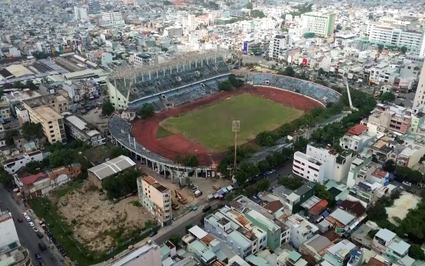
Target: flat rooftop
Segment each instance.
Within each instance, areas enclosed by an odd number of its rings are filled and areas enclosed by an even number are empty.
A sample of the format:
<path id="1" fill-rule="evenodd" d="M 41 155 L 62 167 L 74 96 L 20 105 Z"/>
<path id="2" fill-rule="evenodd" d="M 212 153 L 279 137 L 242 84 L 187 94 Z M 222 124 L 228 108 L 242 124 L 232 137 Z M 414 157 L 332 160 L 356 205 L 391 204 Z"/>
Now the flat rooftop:
<path id="1" fill-rule="evenodd" d="M 169 189 L 159 183 L 157 180 L 150 176 L 145 176 L 147 177 L 143 177 L 143 180 L 147 183 L 152 186 L 156 189 L 161 192 L 161 193 L 169 190 Z"/>
<path id="2" fill-rule="evenodd" d="M 47 106 L 40 106 L 33 109 L 39 115 L 46 121 L 52 121 L 57 120 L 63 118 L 63 117 L 54 110 L 51 108 Z"/>

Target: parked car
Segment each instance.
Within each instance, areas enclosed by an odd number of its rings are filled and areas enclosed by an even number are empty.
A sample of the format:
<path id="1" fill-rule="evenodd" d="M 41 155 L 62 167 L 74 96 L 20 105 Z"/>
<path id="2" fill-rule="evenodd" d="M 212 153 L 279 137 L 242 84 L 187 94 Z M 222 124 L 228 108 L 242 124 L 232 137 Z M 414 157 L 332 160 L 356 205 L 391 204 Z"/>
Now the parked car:
<path id="1" fill-rule="evenodd" d="M 149 236 L 151 237 L 155 236 L 158 232 L 156 231 L 152 231 Z"/>
<path id="2" fill-rule="evenodd" d="M 21 223 L 23 222 L 23 219 L 20 217 L 18 217 L 17 220 L 20 224 Z"/>
<path id="3" fill-rule="evenodd" d="M 38 239 L 39 237 L 40 239 L 44 237 L 44 236 L 41 232 L 37 232 Z"/>
<path id="4" fill-rule="evenodd" d="M 47 250 L 47 246 L 43 243 L 39 243 L 38 245 L 41 250 L 43 251 Z"/>
<path id="5" fill-rule="evenodd" d="M 37 227 L 34 226 L 33 229 L 34 232 L 37 233 L 40 231 L 38 230 Z"/>
<path id="6" fill-rule="evenodd" d="M 210 209 L 211 211 L 211 207 L 212 206 L 208 205 L 204 207 L 202 211 L 204 212 L 204 213 L 209 211 Z"/>
<path id="7" fill-rule="evenodd" d="M 36 252 L 35 256 L 37 260 L 41 260 L 42 258 L 41 254 L 37 253 Z"/>
<path id="8" fill-rule="evenodd" d="M 409 188 L 412 184 L 410 182 L 404 181 L 401 183 L 406 186 L 409 186 Z"/>
<path id="9" fill-rule="evenodd" d="M 34 227 L 35 226 L 33 222 L 29 222 L 28 224 L 32 227 Z"/>

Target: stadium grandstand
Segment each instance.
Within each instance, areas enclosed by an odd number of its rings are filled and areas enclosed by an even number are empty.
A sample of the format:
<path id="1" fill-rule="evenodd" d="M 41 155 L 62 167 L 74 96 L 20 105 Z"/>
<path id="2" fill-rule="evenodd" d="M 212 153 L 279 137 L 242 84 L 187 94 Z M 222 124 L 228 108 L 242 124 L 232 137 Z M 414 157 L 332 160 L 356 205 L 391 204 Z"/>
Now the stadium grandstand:
<path id="1" fill-rule="evenodd" d="M 227 80 L 230 73 L 225 61 L 225 52 L 217 50 L 211 51 L 206 51 L 185 53 L 173 58 L 167 62 L 156 64 L 149 63 L 142 67 L 134 67 L 130 69 L 119 69 L 110 75 L 108 85 L 108 91 L 110 96 L 110 100 L 116 109 L 121 110 L 126 109 L 133 110 L 137 110 L 145 104 L 150 103 L 154 105 L 156 111 L 161 111 L 170 107 L 179 105 L 202 98 L 208 95 L 218 92 L 218 84 L 222 81 Z"/>
<path id="2" fill-rule="evenodd" d="M 338 92 L 334 90 L 316 83 L 281 75 L 266 74 L 254 73 L 248 73 L 246 79 L 247 77 L 247 83 L 257 86 L 268 86 L 272 87 L 286 90 L 294 92 L 301 94 L 306 97 L 309 97 L 318 101 L 325 105 L 332 102 L 338 102 L 341 96 Z"/>
<path id="3" fill-rule="evenodd" d="M 109 121 L 109 130 L 112 141 L 114 144 L 130 151 L 132 157 L 151 168 L 159 173 L 172 179 L 177 179 L 185 178 L 190 175 L 194 177 L 211 177 L 215 174 L 210 167 L 201 167 L 192 168 L 179 165 L 168 159 L 149 151 L 137 142 L 131 133 L 131 124 L 122 118 L 118 114 L 114 114 Z"/>

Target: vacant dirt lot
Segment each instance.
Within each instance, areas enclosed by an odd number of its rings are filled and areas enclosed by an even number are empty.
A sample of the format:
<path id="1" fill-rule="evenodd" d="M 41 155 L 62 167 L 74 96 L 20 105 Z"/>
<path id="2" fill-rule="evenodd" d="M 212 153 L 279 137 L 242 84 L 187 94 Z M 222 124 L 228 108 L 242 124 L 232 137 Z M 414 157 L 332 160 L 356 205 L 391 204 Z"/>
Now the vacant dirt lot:
<path id="1" fill-rule="evenodd" d="M 72 190 L 65 195 L 59 198 L 53 198 L 52 201 L 58 206 L 59 214 L 65 218 L 69 224 L 74 226 L 73 230 L 75 238 L 80 242 L 86 244 L 92 251 L 105 251 L 114 246 L 116 238 L 126 238 L 127 234 L 136 229 L 141 229 L 145 227 L 145 222 L 154 220 L 152 215 L 142 207 L 137 206 L 138 198 L 135 196 L 124 199 L 114 204 L 106 198 L 106 195 L 101 193 L 86 180 L 81 189 Z"/>

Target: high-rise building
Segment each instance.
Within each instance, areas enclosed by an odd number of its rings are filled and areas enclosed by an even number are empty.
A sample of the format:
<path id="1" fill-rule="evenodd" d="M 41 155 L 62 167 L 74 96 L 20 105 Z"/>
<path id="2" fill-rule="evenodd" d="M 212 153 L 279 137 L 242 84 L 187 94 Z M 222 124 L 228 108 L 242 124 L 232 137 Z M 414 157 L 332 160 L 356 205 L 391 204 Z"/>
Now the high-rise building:
<path id="1" fill-rule="evenodd" d="M 115 26 L 124 25 L 125 23 L 125 22 L 121 13 L 119 12 L 102 12 L 101 23 L 102 26 Z"/>
<path id="2" fill-rule="evenodd" d="M 89 20 L 88 13 L 87 14 L 87 9 L 85 8 L 75 6 L 74 9 L 74 18 L 75 20 L 85 22 Z"/>
<path id="3" fill-rule="evenodd" d="M 315 35 L 324 36 L 329 36 L 334 33 L 335 27 L 335 22 L 336 14 L 327 14 L 315 12 L 307 12 L 309 13 L 302 14 L 301 19 L 302 17 L 302 28 L 307 32 L 311 32 L 317 34 Z"/>
<path id="4" fill-rule="evenodd" d="M 269 46 L 269 54 L 268 52 L 269 57 L 273 59 L 274 60 L 278 60 L 279 58 L 280 57 L 284 55 L 288 45 L 288 36 L 286 35 L 277 35 L 271 39 Z"/>
<path id="5" fill-rule="evenodd" d="M 370 23 L 367 29 L 367 33 L 369 36 L 369 43 L 382 44 L 386 46 L 391 47 L 391 46 L 400 48 L 402 47 L 406 47 L 408 51 L 418 55 L 421 57 L 425 57 L 425 43 L 424 41 L 425 37 L 424 32 L 416 31 L 412 30 L 408 30 L 400 26 L 396 26 L 388 24 L 376 23 Z"/>
<path id="6" fill-rule="evenodd" d="M 414 99 L 413 105 L 414 113 L 416 108 L 416 112 L 418 111 L 423 112 L 423 107 L 425 103 L 425 67 L 422 67 L 421 74 L 420 72 L 419 80 L 417 88 Z"/>
<path id="7" fill-rule="evenodd" d="M 47 139 L 48 143 L 62 142 L 66 142 L 66 137 L 62 112 L 66 112 L 68 109 L 68 100 L 64 96 L 60 95 L 50 95 L 43 96 L 23 101 L 23 106 L 28 112 L 31 123 L 40 123 L 42 126 L 44 134 Z"/>
<path id="8" fill-rule="evenodd" d="M 172 220 L 172 207 L 171 209 L 172 202 L 171 191 L 167 188 L 162 185 L 151 176 L 142 177 L 137 179 L 139 200 L 142 205 L 150 212 L 154 215 L 160 224 L 166 223 Z"/>
<path id="9" fill-rule="evenodd" d="M 110 265 L 115 266 L 137 266 L 141 265 L 158 266 L 162 266 L 160 247 L 156 243 L 151 240 L 149 240 L 146 245 L 136 249 L 124 256 L 113 261 Z"/>

